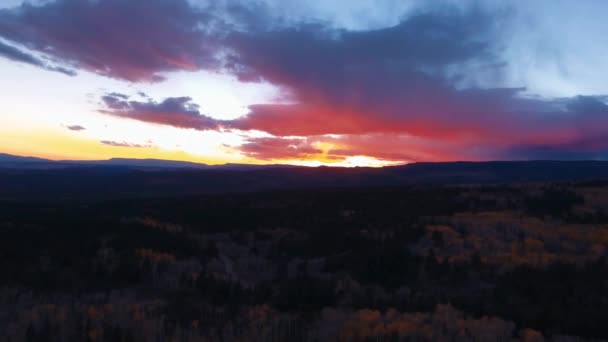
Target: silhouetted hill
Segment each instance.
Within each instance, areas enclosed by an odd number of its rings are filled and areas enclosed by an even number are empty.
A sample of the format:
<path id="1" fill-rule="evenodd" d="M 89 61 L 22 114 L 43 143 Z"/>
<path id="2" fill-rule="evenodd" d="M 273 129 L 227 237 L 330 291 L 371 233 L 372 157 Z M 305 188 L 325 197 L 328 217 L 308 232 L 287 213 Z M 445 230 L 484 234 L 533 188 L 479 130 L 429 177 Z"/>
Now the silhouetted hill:
<path id="1" fill-rule="evenodd" d="M 182 169 L 191 169 L 195 170 L 214 169 L 244 170 L 259 169 L 263 168 L 292 167 L 284 165 L 269 165 L 232 164 L 212 165 L 192 162 L 154 159 L 141 159 L 113 158 L 106 160 L 67 160 L 55 161 L 41 158 L 16 156 L 7 154 L 0 154 L 0 169 L 24 169 L 35 170 L 75 168 L 97 166 L 110 166 L 134 169 L 138 169 L 144 171 L 152 171 Z"/>
<path id="2" fill-rule="evenodd" d="M 159 166 L 157 161 L 141 161 L 150 168 L 135 164 L 122 163 L 117 160 L 109 164 L 80 164 L 59 168 L 40 168 L 16 167 L 0 169 L 0 198 L 30 197 L 43 198 L 91 198 L 167 196 L 213 193 L 268 191 L 307 188 L 356 187 L 385 187 L 424 184 L 459 184 L 586 180 L 608 178 L 608 161 L 553 161 L 418 163 L 403 166 L 380 168 L 341 168 L 321 167 L 317 168 L 270 166 L 261 167 L 255 166 L 246 167 L 234 166 L 215 167 L 203 166 L 196 168 Z"/>
<path id="3" fill-rule="evenodd" d="M 154 169 L 203 169 L 213 167 L 208 165 L 190 162 L 150 159 L 137 159 L 115 158 L 104 160 L 94 160 L 90 161 L 76 160 L 69 160 L 55 161 L 41 158 L 27 157 L 23 157 L 5 154 L 0 154 L 0 169 L 4 168 L 19 169 L 59 169 L 83 167 L 96 166 L 117 166 L 129 168 Z"/>
<path id="4" fill-rule="evenodd" d="M 48 162 L 48 160 L 40 158 L 30 157 L 26 157 L 18 156 L 7 154 L 0 153 L 0 163 L 19 163 L 40 162 L 44 162 L 42 161 Z"/>

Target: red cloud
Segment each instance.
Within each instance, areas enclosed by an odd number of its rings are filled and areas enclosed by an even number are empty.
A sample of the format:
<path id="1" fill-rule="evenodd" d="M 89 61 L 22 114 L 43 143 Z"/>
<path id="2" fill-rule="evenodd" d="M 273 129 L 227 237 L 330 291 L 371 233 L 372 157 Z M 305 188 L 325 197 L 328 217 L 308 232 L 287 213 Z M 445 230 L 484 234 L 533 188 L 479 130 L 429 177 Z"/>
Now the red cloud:
<path id="1" fill-rule="evenodd" d="M 597 97 L 546 100 L 521 97 L 522 89 L 462 89 L 455 86 L 454 70 L 471 70 L 465 65 L 491 65 L 499 76 L 502 64 L 495 60 L 492 37 L 496 28 L 491 14 L 474 11 L 431 11 L 409 17 L 393 27 L 364 31 L 337 30 L 322 24 L 291 23 L 284 25 L 264 25 L 263 13 L 246 10 L 243 23 L 234 17 L 235 25 L 213 25 L 218 13 L 204 13 L 184 0 L 120 0 L 80 1 L 57 0 L 37 6 L 25 5 L 13 10 L 0 10 L 0 35 L 16 44 L 54 57 L 69 64 L 112 77 L 132 81 L 157 81 L 166 72 L 181 70 L 222 70 L 244 81 L 267 81 L 289 93 L 289 104 L 264 103 L 251 106 L 249 115 L 235 120 L 218 120 L 204 114 L 186 97 L 168 98 L 161 102 L 132 100 L 111 94 L 103 98 L 107 114 L 147 122 L 201 130 L 230 129 L 265 131 L 276 138 L 252 139 L 240 148 L 243 153 L 259 159 L 290 159 L 318 157 L 335 160 L 360 155 L 392 160 L 429 160 L 488 159 L 542 157 L 542 151 L 553 151 L 551 155 L 608 158 L 608 107 L 605 99 Z M 33 61 L 15 49 L 5 49 L 4 55 L 24 61 Z"/>
<path id="2" fill-rule="evenodd" d="M 308 139 L 290 138 L 253 138 L 248 140 L 248 142 L 240 146 L 239 150 L 250 157 L 263 160 L 282 159 L 307 159 L 316 155 L 323 153 L 323 151 L 314 147 Z"/>
<path id="3" fill-rule="evenodd" d="M 353 156 L 366 156 L 388 161 L 405 162 L 424 160 L 457 160 L 460 155 L 457 147 L 451 144 L 444 144 L 408 136 L 388 134 L 366 134 L 362 135 L 324 136 L 314 136 L 303 138 L 252 138 L 245 144 L 240 147 L 241 151 L 251 157 L 267 160 L 286 159 L 319 159 L 331 161 L 341 161 Z M 476 159 L 473 155 L 465 159 Z"/>

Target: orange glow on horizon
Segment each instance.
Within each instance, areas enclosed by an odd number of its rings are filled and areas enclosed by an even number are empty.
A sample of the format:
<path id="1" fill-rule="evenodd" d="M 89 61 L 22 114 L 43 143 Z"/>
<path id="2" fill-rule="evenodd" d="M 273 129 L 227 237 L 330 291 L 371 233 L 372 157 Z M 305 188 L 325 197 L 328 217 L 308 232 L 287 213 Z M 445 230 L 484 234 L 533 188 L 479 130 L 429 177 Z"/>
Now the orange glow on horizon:
<path id="1" fill-rule="evenodd" d="M 58 130 L 47 130 L 23 132 L 0 129 L 0 153 L 41 158 L 53 160 L 102 160 L 114 158 L 145 159 L 157 159 L 190 162 L 213 165 L 219 165 L 229 163 L 258 164 L 284 164 L 313 167 L 322 166 L 347 167 L 379 167 L 402 164 L 406 162 L 383 160 L 368 156 L 350 156 L 337 159 L 329 155 L 331 150 L 338 148 L 335 144 L 319 142 L 316 147 L 324 152 L 320 154 L 309 155 L 300 159 L 283 159 L 261 160 L 241 156 L 236 158 L 212 158 L 190 154 L 186 152 L 177 150 L 167 150 L 156 147 L 126 147 L 105 145 L 96 140 L 62 132 Z"/>
<path id="2" fill-rule="evenodd" d="M 211 158 L 193 155 L 182 151 L 161 149 L 156 147 L 126 147 L 105 145 L 96 140 L 81 137 L 52 130 L 33 132 L 20 132 L 0 130 L 0 152 L 15 155 L 36 157 L 54 160 L 99 160 L 115 158 L 146 159 L 158 159 L 193 162 L 213 165 L 239 161 L 216 158 Z M 255 162 L 247 160 L 250 163 Z"/>
<path id="3" fill-rule="evenodd" d="M 318 166 L 341 167 L 351 168 L 358 167 L 370 167 L 377 168 L 389 166 L 405 165 L 409 162 L 383 160 L 366 156 L 350 156 L 343 159 L 335 160 L 329 160 L 321 158 L 316 158 L 296 160 L 273 160 L 273 163 L 280 164 L 287 164 L 299 166 L 318 167 Z"/>

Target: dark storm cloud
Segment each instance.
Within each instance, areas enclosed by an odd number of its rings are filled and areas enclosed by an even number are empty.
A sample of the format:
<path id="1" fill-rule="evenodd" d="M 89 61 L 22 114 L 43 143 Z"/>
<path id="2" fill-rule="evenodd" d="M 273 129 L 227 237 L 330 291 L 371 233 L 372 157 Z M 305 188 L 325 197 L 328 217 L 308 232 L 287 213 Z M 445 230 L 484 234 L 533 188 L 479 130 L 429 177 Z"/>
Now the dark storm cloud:
<path id="1" fill-rule="evenodd" d="M 491 29 L 490 19 L 477 11 L 469 13 L 449 13 L 419 14 L 405 20 L 396 26 L 372 31 L 350 31 L 333 29 L 323 24 L 299 24 L 293 27 L 286 27 L 268 31 L 234 33 L 228 36 L 227 41 L 230 46 L 235 48 L 236 54 L 232 56 L 232 71 L 244 80 L 266 79 L 274 83 L 282 84 L 294 79 L 305 81 L 331 89 L 347 80 L 343 76 L 377 66 L 381 66 L 395 73 L 418 71 L 430 71 L 473 58 L 478 58 L 487 54 L 486 32 Z"/>
<path id="2" fill-rule="evenodd" d="M 14 9 L 0 10 L 0 36 L 37 51 L 51 55 L 77 67 L 111 77 L 133 81 L 158 81 L 162 79 L 162 72 L 181 70 L 196 70 L 202 68 L 213 68 L 215 61 L 213 55 L 216 48 L 211 38 L 198 28 L 204 23 L 208 23 L 209 17 L 190 6 L 186 0 L 81 0 L 56 0 L 37 6 L 26 3 Z"/>
<path id="3" fill-rule="evenodd" d="M 0 40 L 0 56 L 1 56 L 13 61 L 27 64 L 42 68 L 46 70 L 58 72 L 70 76 L 75 76 L 76 74 L 74 71 L 64 68 L 50 65 L 42 60 L 13 46 L 5 44 Z"/>
<path id="4" fill-rule="evenodd" d="M 265 80 L 285 88 L 291 94 L 292 105 L 265 104 L 252 106 L 250 115 L 233 124 L 239 128 L 264 130 L 276 135 L 349 134 L 375 132 L 398 132 L 423 135 L 442 134 L 468 134 L 477 129 L 477 121 L 489 111 L 504 111 L 503 106 L 518 90 L 492 89 L 485 91 L 456 90 L 451 84 L 451 68 L 473 62 L 491 64 L 498 68 L 489 40 L 493 29 L 493 17 L 476 9 L 466 12 L 453 12 L 425 13 L 412 16 L 393 27 L 370 31 L 350 31 L 330 29 L 322 25 L 302 25 L 275 31 L 234 33 L 227 38 L 235 52 L 230 58 L 227 67 L 243 81 Z M 425 121 L 432 117 L 440 121 L 433 127 L 426 127 Z M 288 121 L 297 121 L 299 125 L 290 125 Z"/>
<path id="5" fill-rule="evenodd" d="M 220 122 L 212 118 L 200 113 L 198 104 L 192 103 L 192 99 L 188 97 L 180 97 L 168 98 L 159 103 L 149 99 L 146 102 L 130 100 L 128 96 L 122 94 L 112 93 L 101 97 L 106 108 L 102 110 L 103 113 L 119 117 L 159 124 L 175 126 L 181 128 L 190 128 L 200 130 L 213 130 L 219 128 Z"/>
<path id="6" fill-rule="evenodd" d="M 203 130 L 216 129 L 260 130 L 275 135 L 278 140 L 252 140 L 242 146 L 243 153 L 260 158 L 295 157 L 318 153 L 314 143 L 327 142 L 339 144 L 340 156 L 363 154 L 393 159 L 402 157 L 416 160 L 475 159 L 492 159 L 502 155 L 524 158 L 528 155 L 535 158 L 543 151 L 564 151 L 570 155 L 590 156 L 605 150 L 608 131 L 606 99 L 601 97 L 581 97 L 566 99 L 527 98 L 524 88 L 467 88 L 462 81 L 482 71 L 499 79 L 510 61 L 501 59 L 501 30 L 509 9 L 490 6 L 426 6 L 409 14 L 394 26 L 370 30 L 344 30 L 322 22 L 299 22 L 273 17 L 270 8 L 261 3 L 225 2 L 225 6 L 194 7 L 185 0 L 56 0 L 39 6 L 27 5 L 0 11 L 0 36 L 18 45 L 99 74 L 130 81 L 160 81 L 165 72 L 202 69 L 232 74 L 244 82 L 268 82 L 282 89 L 285 96 L 283 103 L 261 103 L 251 106 L 249 114 L 236 120 L 220 121 L 202 114 L 189 97 L 176 97 L 157 102 L 144 96 L 138 102 L 120 93 L 103 96 L 104 112 L 116 116 L 153 123 Z M 3 55 L 27 62 L 27 56 L 5 49 Z M 334 141 L 327 134 L 343 135 L 342 141 Z M 305 140 L 293 141 L 292 136 L 302 136 Z"/>
<path id="7" fill-rule="evenodd" d="M 544 159 L 567 160 L 594 159 L 608 160 L 608 106 L 605 102 L 605 97 L 580 96 L 570 99 L 555 100 L 555 105 L 561 105 L 566 108 L 560 113 L 550 113 L 543 124 L 549 127 L 560 128 L 561 137 L 552 143 L 540 139 L 534 143 L 520 144 L 516 141 L 513 147 L 509 148 L 499 155 L 503 158 L 514 159 Z M 542 132 L 542 126 L 537 129 Z"/>
<path id="8" fill-rule="evenodd" d="M 454 155 L 470 159 L 492 158 L 491 154 L 507 146 L 544 144 L 557 148 L 579 146 L 572 153 L 588 151 L 587 137 L 608 135 L 608 122 L 604 104 L 599 97 L 584 97 L 568 99 L 537 99 L 524 96 L 525 88 L 461 88 L 454 85 L 474 64 L 493 69 L 496 75 L 500 75 L 506 63 L 497 57 L 495 41 L 500 21 L 499 14 L 474 9 L 469 11 L 441 11 L 411 16 L 394 27 L 370 31 L 347 31 L 333 30 L 321 25 L 307 25 L 263 32 L 235 33 L 229 37 L 230 44 L 235 47 L 229 68 L 244 81 L 268 81 L 289 91 L 289 104 L 263 104 L 252 106 L 248 115 L 231 123 L 235 128 L 263 130 L 277 136 L 316 136 L 328 134 L 364 135 L 382 133 L 387 140 L 403 135 L 425 139 L 433 148 L 415 147 L 399 138 L 402 148 L 410 147 L 435 153 L 407 153 L 429 159 L 448 158 L 444 152 L 451 150 Z M 594 139 L 594 145 L 605 143 L 602 139 Z M 373 155 L 382 154 L 379 149 Z"/>
<path id="9" fill-rule="evenodd" d="M 225 61 L 224 69 L 246 82 L 266 81 L 281 87 L 286 91 L 289 104 L 259 104 L 251 106 L 249 115 L 230 121 L 207 120 L 201 125 L 199 116 L 188 115 L 186 121 L 180 115 L 166 116 L 154 122 L 196 129 L 228 128 L 265 131 L 279 137 L 299 136 L 317 137 L 329 134 L 340 134 L 350 137 L 341 142 L 353 145 L 341 149 L 341 155 L 364 154 L 393 159 L 397 156 L 410 156 L 418 160 L 472 159 L 493 158 L 492 154 L 516 146 L 570 146 L 584 140 L 587 135 L 598 136 L 606 133 L 605 104 L 597 97 L 548 100 L 523 97 L 524 88 L 459 88 L 454 85 L 455 79 L 473 63 L 495 68 L 498 74 L 505 63 L 497 58 L 492 41 L 496 28 L 496 14 L 475 9 L 468 11 L 442 11 L 411 16 L 394 27 L 368 31 L 350 31 L 333 29 L 321 24 L 305 24 L 230 33 L 223 42 L 230 52 Z M 282 140 L 254 140 L 242 146 L 243 153 L 259 158 L 286 157 L 290 152 L 294 158 L 318 152 L 313 146 L 287 138 Z M 374 144 L 378 149 L 373 151 L 360 145 L 358 135 L 375 136 Z M 126 101 L 106 101 L 107 105 L 117 110 L 129 110 Z M 398 145 L 394 148 L 380 143 L 379 136 Z M 381 149 L 390 149 L 393 153 L 383 153 Z M 141 116 L 143 121 L 151 121 L 149 117 Z M 412 149 L 399 154 L 398 149 Z"/>
<path id="10" fill-rule="evenodd" d="M 43 63 L 39 59 L 16 48 L 2 43 L 0 41 L 0 55 L 5 57 L 14 61 L 20 62 L 37 66 L 42 67 Z"/>
<path id="11" fill-rule="evenodd" d="M 608 106 L 604 101 L 607 99 L 605 97 L 583 96 L 577 96 L 577 97 L 567 100 L 566 104 L 568 109 L 573 112 L 604 116 L 608 116 Z"/>
<path id="12" fill-rule="evenodd" d="M 501 157 L 506 159 L 521 160 L 519 159 L 528 160 L 532 159 L 537 160 L 608 160 L 608 145 L 604 141 L 604 149 L 595 151 L 591 151 L 583 149 L 578 149 L 571 146 L 516 146 L 501 154 Z"/>

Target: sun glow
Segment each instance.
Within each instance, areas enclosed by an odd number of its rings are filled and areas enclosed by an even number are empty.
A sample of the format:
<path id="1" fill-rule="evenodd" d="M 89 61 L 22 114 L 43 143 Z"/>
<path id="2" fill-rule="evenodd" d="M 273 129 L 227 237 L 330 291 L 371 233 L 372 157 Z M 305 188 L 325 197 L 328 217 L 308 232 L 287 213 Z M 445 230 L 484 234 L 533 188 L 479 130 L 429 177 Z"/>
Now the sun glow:
<path id="1" fill-rule="evenodd" d="M 0 128 L 0 144 L 2 152 L 17 155 L 38 157 L 55 160 L 100 160 L 114 158 L 149 159 L 177 160 L 208 164 L 217 164 L 247 162 L 252 162 L 243 157 L 224 154 L 220 151 L 212 155 L 199 155 L 176 149 L 168 149 L 155 146 L 127 147 L 104 144 L 97 140 L 78 135 L 67 134 L 61 131 L 53 130 L 8 131 Z"/>
<path id="2" fill-rule="evenodd" d="M 384 160 L 366 156 L 350 156 L 342 159 L 323 159 L 321 156 L 319 159 L 297 160 L 272 160 L 272 163 L 281 164 L 286 164 L 299 166 L 316 167 L 322 166 L 337 167 L 373 167 L 377 168 L 380 167 L 400 165 L 406 164 L 409 162 Z"/>
<path id="3" fill-rule="evenodd" d="M 401 165 L 406 163 L 399 161 L 392 161 L 377 159 L 372 157 L 364 156 L 351 156 L 338 163 L 334 164 L 334 166 L 349 167 L 379 167 Z"/>

